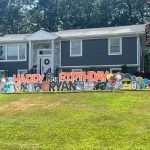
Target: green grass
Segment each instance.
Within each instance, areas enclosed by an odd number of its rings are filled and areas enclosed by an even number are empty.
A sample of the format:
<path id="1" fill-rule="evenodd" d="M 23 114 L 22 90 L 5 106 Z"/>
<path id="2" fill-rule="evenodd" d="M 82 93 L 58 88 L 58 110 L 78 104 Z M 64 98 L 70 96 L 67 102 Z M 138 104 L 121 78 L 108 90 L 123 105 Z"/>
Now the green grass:
<path id="1" fill-rule="evenodd" d="M 150 148 L 150 91 L 137 92 L 102 92 L 80 93 L 52 94 L 53 93 L 45 94 L 12 94 L 0 95 L 0 150 L 149 150 Z"/>

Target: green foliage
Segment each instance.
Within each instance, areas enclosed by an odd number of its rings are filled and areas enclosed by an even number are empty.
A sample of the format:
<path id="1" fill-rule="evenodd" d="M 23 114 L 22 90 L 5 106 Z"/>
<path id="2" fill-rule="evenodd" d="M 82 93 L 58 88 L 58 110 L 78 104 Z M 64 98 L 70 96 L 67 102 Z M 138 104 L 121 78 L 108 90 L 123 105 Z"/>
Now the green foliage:
<path id="1" fill-rule="evenodd" d="M 0 11 L 1 16 L 0 17 L 0 33 L 4 34 L 9 33 L 22 33 L 33 32 L 41 28 L 45 28 L 45 30 L 52 32 L 65 29 L 76 28 L 74 29 L 83 28 L 88 28 L 101 27 L 114 26 L 125 25 L 140 24 L 144 23 L 149 20 L 150 16 L 150 3 L 146 0 L 20 0 L 22 1 L 16 0 L 1 0 Z"/>

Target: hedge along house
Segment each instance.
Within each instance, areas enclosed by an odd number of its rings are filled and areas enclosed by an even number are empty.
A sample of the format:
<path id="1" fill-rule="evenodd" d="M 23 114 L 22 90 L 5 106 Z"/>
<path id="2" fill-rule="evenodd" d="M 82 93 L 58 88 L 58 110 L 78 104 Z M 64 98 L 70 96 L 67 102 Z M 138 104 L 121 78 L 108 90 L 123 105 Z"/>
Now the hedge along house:
<path id="1" fill-rule="evenodd" d="M 132 73 L 138 71 L 143 71 L 144 68 L 143 53 L 146 46 L 145 37 L 145 25 L 134 25 L 130 26 L 112 27 L 104 28 L 82 29 L 61 31 L 53 33 L 51 33 L 41 30 L 31 34 L 10 34 L 0 37 L 0 73 L 7 71 L 9 76 L 11 76 L 14 74 L 20 74 L 25 73 L 31 70 L 34 72 L 42 74 L 48 72 L 55 73 L 62 71 L 78 71 L 101 70 L 105 71 L 106 70 L 112 72 L 119 71 L 124 64 L 128 66 L 128 71 Z"/>

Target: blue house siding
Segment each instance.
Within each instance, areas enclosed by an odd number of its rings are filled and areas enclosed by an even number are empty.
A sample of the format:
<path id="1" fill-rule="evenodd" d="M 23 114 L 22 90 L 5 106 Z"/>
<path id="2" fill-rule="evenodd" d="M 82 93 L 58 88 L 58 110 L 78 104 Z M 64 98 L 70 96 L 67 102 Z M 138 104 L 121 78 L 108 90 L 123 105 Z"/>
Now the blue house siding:
<path id="1" fill-rule="evenodd" d="M 27 61 L 25 62 L 0 62 L 0 70 L 8 70 L 8 75 L 11 76 L 14 74 L 17 74 L 18 72 L 18 70 L 23 69 L 28 69 L 28 62 Z"/>
<path id="2" fill-rule="evenodd" d="M 83 40 L 82 42 L 83 48 L 82 53 L 84 54 L 80 57 L 70 57 L 70 41 L 62 41 L 61 44 L 61 66 L 82 66 L 101 65 L 114 65 L 133 64 L 137 64 L 137 37 L 123 37 L 122 40 L 122 55 L 108 55 L 108 39 L 99 39 Z"/>
<path id="3" fill-rule="evenodd" d="M 110 68 L 96 68 L 92 67 L 94 68 L 81 68 L 83 72 L 94 71 L 106 71 L 110 72 Z M 128 67 L 127 72 L 128 73 L 135 74 L 137 72 L 137 68 L 135 67 Z M 67 68 L 69 69 L 62 69 L 63 72 L 70 72 L 73 71 L 71 70 L 75 68 Z"/>
<path id="4" fill-rule="evenodd" d="M 28 70 L 28 68 L 29 62 L 28 64 L 29 60 L 29 56 L 28 58 L 29 54 L 28 45 L 27 47 L 27 61 L 18 61 L 14 62 L 16 61 L 12 62 L 0 62 L 0 70 L 7 70 L 8 71 L 8 75 L 11 76 L 14 74 L 18 74 L 18 70 L 19 70 L 23 69 Z"/>

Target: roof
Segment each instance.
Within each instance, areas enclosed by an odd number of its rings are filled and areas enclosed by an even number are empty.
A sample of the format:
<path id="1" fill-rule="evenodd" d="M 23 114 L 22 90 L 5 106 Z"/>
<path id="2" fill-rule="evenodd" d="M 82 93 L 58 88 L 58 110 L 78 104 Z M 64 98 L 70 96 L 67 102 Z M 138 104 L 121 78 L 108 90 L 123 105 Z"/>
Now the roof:
<path id="1" fill-rule="evenodd" d="M 91 37 L 101 37 L 114 36 L 131 35 L 140 34 L 144 34 L 145 32 L 145 24 L 141 25 L 133 25 L 127 26 L 111 27 L 95 28 L 87 29 L 83 29 L 67 30 L 50 33 L 46 32 L 47 31 L 42 31 L 40 30 L 34 33 L 30 34 L 8 34 L 2 37 L 0 37 L 0 43 L 11 42 L 21 42 L 26 41 L 26 40 L 31 38 L 33 40 L 32 38 L 35 38 L 35 36 L 41 37 L 43 39 L 44 34 L 46 36 L 44 37 L 50 36 L 49 40 L 50 39 L 52 38 L 56 38 L 55 39 L 59 37 L 63 39 L 74 38 Z M 39 37 L 38 39 L 40 39 Z"/>
<path id="2" fill-rule="evenodd" d="M 32 40 L 33 41 L 46 40 L 51 40 L 59 38 L 58 37 L 54 32 L 52 33 L 42 30 L 40 30 L 32 34 L 30 34 L 30 35 L 26 37 L 27 42 L 28 41 Z"/>
<path id="3" fill-rule="evenodd" d="M 26 37 L 30 34 L 6 34 L 5 36 L 1 37 L 0 38 L 0 43 L 11 42 L 24 42 Z"/>
<path id="4" fill-rule="evenodd" d="M 145 24 L 141 25 L 133 25 L 127 26 L 111 27 L 99 28 L 83 29 L 72 30 L 60 31 L 56 33 L 59 36 L 63 38 L 78 37 L 99 37 L 110 36 L 127 35 L 140 34 L 144 34 L 145 32 Z"/>

